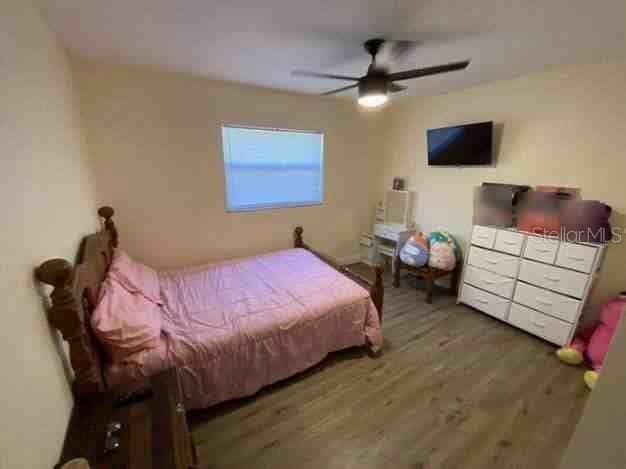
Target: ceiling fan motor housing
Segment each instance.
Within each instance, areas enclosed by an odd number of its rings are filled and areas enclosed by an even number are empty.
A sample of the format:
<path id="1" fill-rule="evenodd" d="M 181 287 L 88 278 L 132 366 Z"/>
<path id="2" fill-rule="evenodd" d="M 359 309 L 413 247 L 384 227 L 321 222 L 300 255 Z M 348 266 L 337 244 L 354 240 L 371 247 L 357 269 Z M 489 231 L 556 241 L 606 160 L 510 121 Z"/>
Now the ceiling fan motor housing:
<path id="1" fill-rule="evenodd" d="M 359 96 L 374 95 L 387 95 L 389 92 L 389 81 L 387 75 L 384 73 L 375 73 L 371 72 L 360 79 L 358 88 L 359 92 Z"/>

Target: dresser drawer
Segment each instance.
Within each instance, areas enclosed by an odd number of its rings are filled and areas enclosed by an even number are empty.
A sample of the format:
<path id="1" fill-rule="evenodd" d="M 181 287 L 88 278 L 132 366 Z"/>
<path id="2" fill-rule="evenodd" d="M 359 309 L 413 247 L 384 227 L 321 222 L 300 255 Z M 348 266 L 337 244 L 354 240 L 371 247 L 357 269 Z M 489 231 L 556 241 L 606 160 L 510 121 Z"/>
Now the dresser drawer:
<path id="1" fill-rule="evenodd" d="M 582 298 L 588 280 L 588 276 L 584 274 L 527 260 L 522 260 L 519 275 L 520 280 L 551 290 L 578 298 Z"/>
<path id="2" fill-rule="evenodd" d="M 515 279 L 506 277 L 471 266 L 467 266 L 464 276 L 464 281 L 469 284 L 478 287 L 506 298 L 511 298 L 513 293 Z"/>
<path id="3" fill-rule="evenodd" d="M 547 238 L 534 236 L 528 236 L 524 253 L 524 257 L 546 263 L 553 264 L 555 260 L 559 245 L 559 241 Z"/>
<path id="4" fill-rule="evenodd" d="M 513 303 L 511 306 L 508 318 L 508 322 L 517 327 L 561 346 L 567 343 L 573 325 L 546 315 L 523 306 Z"/>
<path id="5" fill-rule="evenodd" d="M 518 282 L 515 289 L 514 301 L 568 322 L 573 323 L 575 322 L 580 304 L 580 301 L 530 285 L 524 283 Z"/>
<path id="6" fill-rule="evenodd" d="M 504 254 L 472 246 L 468 258 L 468 264 L 506 276 L 511 277 L 516 277 L 518 272 L 519 258 Z"/>
<path id="7" fill-rule="evenodd" d="M 468 284 L 463 284 L 460 299 L 462 302 L 496 318 L 504 320 L 506 318 L 510 305 L 510 301 L 475 288 Z"/>
<path id="8" fill-rule="evenodd" d="M 508 253 L 517 256 L 519 256 L 521 252 L 525 236 L 523 234 L 511 231 L 502 230 L 498 230 L 497 233 L 494 248 L 496 250 Z"/>
<path id="9" fill-rule="evenodd" d="M 493 228 L 476 225 L 473 228 L 471 243 L 475 245 L 488 248 L 492 248 L 495 242 L 497 229 Z"/>
<path id="10" fill-rule="evenodd" d="M 557 265 L 583 272 L 589 273 L 591 271 L 595 257 L 597 252 L 597 248 L 589 246 L 563 242 L 561 242 L 556 260 Z"/>

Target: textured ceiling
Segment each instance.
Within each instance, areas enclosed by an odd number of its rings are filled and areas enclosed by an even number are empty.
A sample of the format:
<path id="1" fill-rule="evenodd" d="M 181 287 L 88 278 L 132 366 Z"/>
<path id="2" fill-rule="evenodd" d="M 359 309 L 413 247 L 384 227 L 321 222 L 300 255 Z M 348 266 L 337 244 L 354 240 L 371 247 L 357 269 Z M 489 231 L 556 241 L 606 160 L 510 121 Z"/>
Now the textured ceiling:
<path id="1" fill-rule="evenodd" d="M 468 70 L 404 82 L 412 95 L 429 95 L 540 70 L 550 65 L 597 61 L 612 58 L 626 58 L 626 0 L 441 0 L 437 1 L 333 0 L 60 0 L 42 0 L 45 15 L 66 46 L 83 56 L 110 62 L 151 65 L 165 69 L 260 86 L 317 94 L 349 83 L 291 76 L 291 69 L 302 69 L 362 76 L 370 60 L 360 45 L 365 39 L 376 36 L 423 41 L 402 63 L 391 63 L 392 72 L 470 58 L 472 62 Z M 350 96 L 355 94 L 354 90 L 343 94 Z"/>

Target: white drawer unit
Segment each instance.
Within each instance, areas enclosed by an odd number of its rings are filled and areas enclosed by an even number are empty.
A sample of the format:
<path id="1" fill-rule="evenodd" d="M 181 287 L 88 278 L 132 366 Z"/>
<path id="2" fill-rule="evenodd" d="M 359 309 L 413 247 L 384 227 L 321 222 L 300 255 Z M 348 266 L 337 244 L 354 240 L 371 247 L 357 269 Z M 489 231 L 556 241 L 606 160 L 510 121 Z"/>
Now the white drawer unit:
<path id="1" fill-rule="evenodd" d="M 518 282 L 515 289 L 514 300 L 515 302 L 529 307 L 570 323 L 576 322 L 581 302 L 575 299 L 537 287 L 522 282 Z"/>
<path id="2" fill-rule="evenodd" d="M 476 287 L 481 288 L 505 298 L 512 298 L 515 282 L 515 278 L 506 277 L 469 265 L 466 267 L 465 278 L 465 282 Z"/>
<path id="3" fill-rule="evenodd" d="M 473 228 L 472 237 L 471 241 L 473 245 L 479 246 L 487 248 L 491 248 L 494 246 L 497 230 L 494 228 L 475 225 Z"/>
<path id="4" fill-rule="evenodd" d="M 469 253 L 468 260 L 468 264 L 505 276 L 512 277 L 512 278 L 517 277 L 519 262 L 519 257 L 512 256 L 494 251 L 472 246 Z"/>
<path id="5" fill-rule="evenodd" d="M 537 236 L 528 236 L 524 253 L 524 257 L 530 259 L 551 264 L 555 261 L 559 245 L 558 240 L 551 239 Z"/>
<path id="6" fill-rule="evenodd" d="M 508 322 L 517 327 L 547 340 L 560 346 L 564 345 L 568 342 L 572 328 L 571 324 L 552 317 L 518 304 L 512 303 L 508 317 Z"/>
<path id="7" fill-rule="evenodd" d="M 390 240 L 397 241 L 399 237 L 399 233 L 397 230 L 393 230 L 392 228 L 385 224 L 374 224 L 374 235 L 382 238 Z"/>
<path id="8" fill-rule="evenodd" d="M 510 305 L 510 300 L 505 299 L 473 287 L 468 284 L 464 284 L 460 294 L 461 301 L 466 304 L 482 311 L 492 316 L 502 320 L 506 319 Z"/>
<path id="9" fill-rule="evenodd" d="M 597 248 L 585 245 L 561 242 L 559 248 L 555 263 L 560 266 L 586 273 L 590 273 L 597 253 Z"/>
<path id="10" fill-rule="evenodd" d="M 528 260 L 522 260 L 519 275 L 519 279 L 537 286 L 578 298 L 582 298 L 585 293 L 585 289 L 588 279 L 587 275 L 577 272 Z"/>
<path id="11" fill-rule="evenodd" d="M 470 244 L 467 251 L 458 301 L 488 314 L 560 346 L 570 341 L 575 332 L 593 282 L 598 273 L 605 245 L 586 243 L 573 243 L 509 229 L 484 226 L 473 226 Z"/>
<path id="12" fill-rule="evenodd" d="M 520 255 L 525 237 L 526 236 L 521 233 L 503 230 L 498 230 L 496 236 L 494 247 L 495 250 L 518 256 Z"/>

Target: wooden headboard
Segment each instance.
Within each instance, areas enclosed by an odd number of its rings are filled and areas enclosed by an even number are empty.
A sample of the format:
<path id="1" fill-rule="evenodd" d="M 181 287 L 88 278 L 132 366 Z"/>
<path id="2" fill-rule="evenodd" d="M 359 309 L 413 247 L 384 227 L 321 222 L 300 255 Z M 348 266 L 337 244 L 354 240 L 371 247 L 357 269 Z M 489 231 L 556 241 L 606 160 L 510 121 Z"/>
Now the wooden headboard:
<path id="1" fill-rule="evenodd" d="M 75 266 L 65 259 L 52 259 L 45 262 L 35 269 L 35 274 L 38 280 L 54 287 L 50 296 L 51 304 L 48 314 L 51 324 L 61 332 L 64 340 L 68 342 L 71 365 L 75 373 L 73 388 L 75 395 L 82 395 L 106 390 L 106 385 L 103 376 L 103 366 L 104 355 L 91 329 L 90 321 L 92 313 L 97 303 L 101 286 L 111 263 L 114 249 L 118 244 L 118 234 L 113 221 L 114 210 L 110 207 L 101 207 L 97 212 L 103 219 L 103 227 L 100 232 L 86 236 L 82 241 Z"/>

